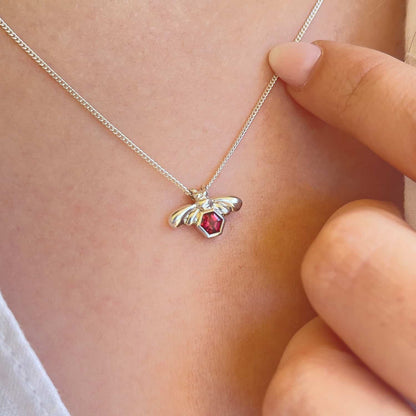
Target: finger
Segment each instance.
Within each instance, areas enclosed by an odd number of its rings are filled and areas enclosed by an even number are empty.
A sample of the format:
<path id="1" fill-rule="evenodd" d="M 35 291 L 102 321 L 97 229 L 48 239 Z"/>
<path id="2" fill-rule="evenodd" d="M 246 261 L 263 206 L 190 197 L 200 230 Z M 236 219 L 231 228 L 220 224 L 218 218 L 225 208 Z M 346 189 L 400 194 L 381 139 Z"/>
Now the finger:
<path id="1" fill-rule="evenodd" d="M 320 41 L 315 44 L 300 44 L 292 43 L 280 45 L 272 49 L 269 56 L 270 65 L 277 75 L 289 85 L 288 92 L 299 104 L 324 121 L 351 134 L 368 146 L 380 156 L 411 178 L 416 179 L 416 70 L 408 65 L 388 55 L 366 48 L 326 41 Z"/>
<path id="2" fill-rule="evenodd" d="M 390 388 L 364 366 L 329 329 L 319 318 L 310 322 L 298 332 L 289 344 L 283 356 L 276 373 L 268 389 L 264 403 L 263 410 L 263 416 L 297 415 L 320 416 L 362 416 L 409 416 L 414 414 L 406 403 Z"/>
<path id="3" fill-rule="evenodd" d="M 401 218 L 398 211 L 391 204 L 366 200 L 348 204 L 331 217 L 309 249 L 302 264 L 302 278 L 305 290 L 311 303 L 317 312 L 348 346 L 376 373 L 399 392 L 416 403 L 416 235 Z"/>

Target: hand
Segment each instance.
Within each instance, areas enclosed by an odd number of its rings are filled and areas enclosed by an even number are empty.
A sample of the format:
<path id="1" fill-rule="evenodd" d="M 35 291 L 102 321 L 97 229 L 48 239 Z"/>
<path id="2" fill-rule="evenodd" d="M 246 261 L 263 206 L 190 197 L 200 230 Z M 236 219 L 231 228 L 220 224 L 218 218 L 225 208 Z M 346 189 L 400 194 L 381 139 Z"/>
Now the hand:
<path id="1" fill-rule="evenodd" d="M 266 395 L 264 406 L 264 415 L 340 416 L 344 415 L 389 416 L 415 415 L 405 398 L 416 403 L 416 234 L 402 218 L 399 210 L 389 203 L 365 200 L 350 203 L 336 212 L 328 221 L 306 254 L 302 266 L 302 280 L 308 297 L 319 316 L 300 330 L 289 343 Z M 285 44 L 273 49 L 270 54 L 270 65 L 288 86 L 287 91 L 297 103 L 326 122 L 351 134 L 412 179 L 416 180 L 416 70 L 392 57 L 369 49 L 325 41 L 314 44 Z"/>

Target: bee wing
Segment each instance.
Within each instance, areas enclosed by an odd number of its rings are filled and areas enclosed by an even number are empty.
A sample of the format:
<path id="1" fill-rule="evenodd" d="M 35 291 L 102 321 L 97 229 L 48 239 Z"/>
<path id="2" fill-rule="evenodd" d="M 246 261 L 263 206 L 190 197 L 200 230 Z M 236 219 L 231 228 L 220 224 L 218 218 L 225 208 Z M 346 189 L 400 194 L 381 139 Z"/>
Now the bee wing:
<path id="1" fill-rule="evenodd" d="M 183 224 L 189 225 L 196 224 L 198 220 L 201 213 L 199 207 L 195 204 L 190 204 L 192 205 L 187 205 L 180 208 L 172 213 L 169 218 L 169 224 L 174 228 L 175 228 Z"/>
<path id="2" fill-rule="evenodd" d="M 236 211 L 240 209 L 242 205 L 242 201 L 240 198 L 231 196 L 232 197 L 221 197 L 212 199 L 212 203 L 214 208 L 220 212 L 221 214 L 226 215 L 232 211 Z"/>

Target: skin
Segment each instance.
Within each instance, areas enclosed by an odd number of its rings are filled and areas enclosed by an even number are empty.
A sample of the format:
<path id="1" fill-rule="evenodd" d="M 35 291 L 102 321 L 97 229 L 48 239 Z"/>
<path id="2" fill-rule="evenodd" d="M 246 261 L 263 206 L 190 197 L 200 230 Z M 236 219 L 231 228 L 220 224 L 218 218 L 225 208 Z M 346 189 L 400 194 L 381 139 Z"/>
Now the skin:
<path id="1" fill-rule="evenodd" d="M 390 203 L 367 200 L 351 202 L 338 210 L 327 222 L 307 252 L 301 267 L 302 279 L 307 296 L 319 316 L 301 329 L 290 341 L 267 393 L 263 409 L 264 416 L 283 415 L 338 415 L 395 416 L 414 415 L 404 397 L 416 404 L 416 380 L 415 303 L 416 285 L 415 281 L 416 233 L 402 218 L 400 210 Z M 323 52 L 317 63 L 302 82 L 293 82 L 296 77 L 290 76 L 288 91 L 297 103 L 331 125 L 349 132 L 412 179 L 416 181 L 414 128 L 416 118 L 413 110 L 415 103 L 414 90 L 408 87 L 416 82 L 416 69 L 377 51 L 331 42 L 317 42 Z M 278 74 L 282 74 L 294 64 L 281 55 L 281 61 L 272 65 Z M 290 48 L 292 57 L 296 48 Z"/>
<path id="2" fill-rule="evenodd" d="M 300 264 L 305 251 L 328 217 L 346 202 L 363 197 L 389 200 L 401 205 L 402 176 L 349 135 L 325 124 L 293 102 L 282 87 L 273 90 L 241 147 L 212 188 L 211 196 L 235 194 L 244 200 L 242 210 L 227 217 L 224 236 L 209 242 L 192 229 L 170 230 L 166 215 L 188 201 L 181 193 L 116 140 L 44 74 L 3 34 L 0 38 L 0 118 L 2 151 L 0 155 L 1 290 L 72 415 L 259 415 L 266 390 L 285 347 L 295 332 L 315 315 L 305 295 L 300 278 Z M 36 1 L 2 2 L 1 15 L 37 52 L 129 136 L 189 186 L 198 186 L 209 178 L 272 74 L 267 62 L 267 53 L 274 44 L 292 38 L 311 5 L 310 1 L 241 2 L 143 2 L 139 3 Z M 402 58 L 404 2 L 389 0 L 350 1 L 328 1 L 305 39 L 326 38 L 368 46 Z"/>

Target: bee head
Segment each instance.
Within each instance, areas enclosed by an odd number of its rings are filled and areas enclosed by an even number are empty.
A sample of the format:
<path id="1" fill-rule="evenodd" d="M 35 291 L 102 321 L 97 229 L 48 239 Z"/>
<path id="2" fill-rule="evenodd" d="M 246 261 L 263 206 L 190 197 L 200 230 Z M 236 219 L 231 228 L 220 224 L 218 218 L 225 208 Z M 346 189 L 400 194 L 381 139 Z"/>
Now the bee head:
<path id="1" fill-rule="evenodd" d="M 204 200 L 208 198 L 207 192 L 205 188 L 202 188 L 198 189 L 190 189 L 191 195 L 190 195 L 191 197 L 195 202 Z"/>

